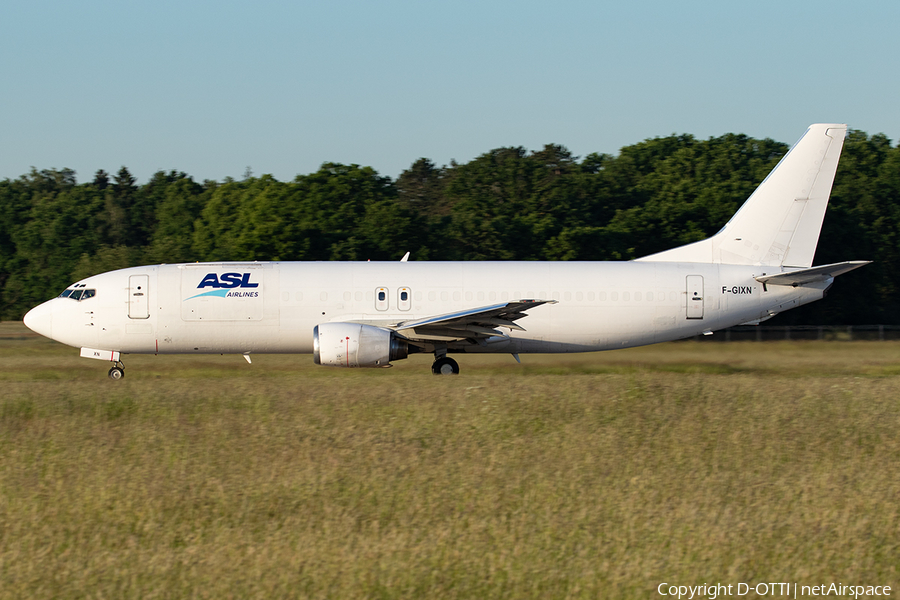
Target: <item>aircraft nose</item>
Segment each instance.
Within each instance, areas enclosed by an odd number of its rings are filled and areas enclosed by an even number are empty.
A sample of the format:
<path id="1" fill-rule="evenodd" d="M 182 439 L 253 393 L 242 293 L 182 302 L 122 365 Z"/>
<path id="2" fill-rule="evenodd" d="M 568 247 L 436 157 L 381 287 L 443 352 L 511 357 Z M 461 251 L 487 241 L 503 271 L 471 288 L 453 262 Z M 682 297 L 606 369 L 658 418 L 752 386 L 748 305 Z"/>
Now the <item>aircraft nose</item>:
<path id="1" fill-rule="evenodd" d="M 24 324 L 33 331 L 41 335 L 52 339 L 52 309 L 51 305 L 52 301 L 50 301 L 37 306 L 29 311 L 24 317 Z"/>

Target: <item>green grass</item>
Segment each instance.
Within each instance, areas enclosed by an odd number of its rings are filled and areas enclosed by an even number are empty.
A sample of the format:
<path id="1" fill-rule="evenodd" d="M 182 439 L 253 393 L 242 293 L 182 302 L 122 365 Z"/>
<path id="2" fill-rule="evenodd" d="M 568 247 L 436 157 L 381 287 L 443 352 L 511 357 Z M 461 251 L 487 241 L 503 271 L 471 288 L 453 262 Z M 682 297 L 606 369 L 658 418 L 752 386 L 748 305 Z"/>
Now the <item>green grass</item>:
<path id="1" fill-rule="evenodd" d="M 125 380 L 111 383 L 102 362 L 78 358 L 77 351 L 27 334 L 20 324 L 3 323 L 0 334 L 0 598 L 655 598 L 658 583 L 688 584 L 775 581 L 864 583 L 897 587 L 900 564 L 900 342 L 677 343 L 594 355 L 524 356 L 520 366 L 510 356 L 462 356 L 460 377 L 432 377 L 427 356 L 414 356 L 391 369 L 347 371 L 313 366 L 310 356 L 255 356 L 250 366 L 239 356 L 127 356 Z"/>

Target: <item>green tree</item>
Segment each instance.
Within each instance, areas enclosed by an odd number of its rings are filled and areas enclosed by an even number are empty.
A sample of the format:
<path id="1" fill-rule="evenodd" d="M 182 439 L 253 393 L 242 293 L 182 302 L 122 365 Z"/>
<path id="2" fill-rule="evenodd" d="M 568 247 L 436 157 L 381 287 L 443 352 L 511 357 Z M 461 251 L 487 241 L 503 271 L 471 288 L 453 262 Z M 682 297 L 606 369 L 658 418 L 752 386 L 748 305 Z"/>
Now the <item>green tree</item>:
<path id="1" fill-rule="evenodd" d="M 882 134 L 871 135 L 851 129 L 844 145 L 817 250 L 814 264 L 825 264 L 856 259 L 869 259 L 874 263 L 838 279 L 826 302 L 813 304 L 801 311 L 792 311 L 778 317 L 776 324 L 806 324 L 827 323 L 860 324 L 872 323 L 899 324 L 897 294 L 900 281 L 900 248 L 897 235 L 900 219 L 900 148 L 891 148 L 890 140 Z"/>
<path id="2" fill-rule="evenodd" d="M 90 186 L 76 186 L 73 173 L 49 173 L 56 183 L 51 184 L 46 171 L 37 175 L 33 174 L 22 182 L 26 188 L 30 188 L 30 208 L 26 221 L 12 233 L 12 239 L 16 249 L 16 257 L 5 288 L 5 294 L 17 313 L 52 296 L 71 282 L 71 275 L 80 257 L 85 254 L 92 255 L 99 245 L 97 215 L 102 213 L 103 196 Z"/>
<path id="3" fill-rule="evenodd" d="M 783 143 L 729 134 L 703 141 L 686 134 L 650 139 L 621 149 L 619 155 L 589 154 L 581 161 L 562 146 L 552 144 L 532 153 L 519 146 L 492 150 L 467 163 L 438 167 L 429 159 L 418 159 L 394 182 L 366 166 L 325 163 L 318 171 L 281 183 L 269 175 L 254 178 L 248 168 L 244 181 L 196 182 L 181 171 L 158 172 L 140 186 L 124 165 L 113 178 L 99 169 L 90 184 L 78 185 L 72 169 L 33 170 L 18 179 L 0 181 L 0 316 L 13 319 L 78 278 L 98 272 L 144 263 L 208 260 L 398 260 L 406 250 L 419 260 L 627 260 L 711 236 L 725 223 L 788 149 Z M 876 263 L 840 279 L 828 301 L 777 317 L 783 323 L 898 323 L 900 282 L 900 149 L 884 136 L 852 131 L 846 140 L 816 258 L 817 264 L 862 258 Z"/>
<path id="4" fill-rule="evenodd" d="M 156 263 L 191 262 L 199 260 L 199 252 L 194 247 L 195 226 L 213 189 L 199 184 L 185 174 L 172 172 L 166 174 L 160 171 L 142 189 L 135 209 L 149 213 L 145 219 L 154 226 L 145 232 L 149 242 L 146 247 L 145 262 Z"/>

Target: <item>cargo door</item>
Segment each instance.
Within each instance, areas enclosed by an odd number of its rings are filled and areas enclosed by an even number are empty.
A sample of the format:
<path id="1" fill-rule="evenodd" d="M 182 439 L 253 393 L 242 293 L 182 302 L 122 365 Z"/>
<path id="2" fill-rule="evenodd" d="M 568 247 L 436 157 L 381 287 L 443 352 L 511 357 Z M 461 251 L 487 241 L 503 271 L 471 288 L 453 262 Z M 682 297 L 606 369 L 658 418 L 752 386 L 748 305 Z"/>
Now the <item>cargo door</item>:
<path id="1" fill-rule="evenodd" d="M 703 319 L 704 313 L 704 300 L 703 277 L 699 275 L 688 275 L 686 278 L 686 319 Z"/>
<path id="2" fill-rule="evenodd" d="M 128 316 L 132 319 L 145 319 L 149 318 L 149 275 L 133 275 L 129 277 Z"/>

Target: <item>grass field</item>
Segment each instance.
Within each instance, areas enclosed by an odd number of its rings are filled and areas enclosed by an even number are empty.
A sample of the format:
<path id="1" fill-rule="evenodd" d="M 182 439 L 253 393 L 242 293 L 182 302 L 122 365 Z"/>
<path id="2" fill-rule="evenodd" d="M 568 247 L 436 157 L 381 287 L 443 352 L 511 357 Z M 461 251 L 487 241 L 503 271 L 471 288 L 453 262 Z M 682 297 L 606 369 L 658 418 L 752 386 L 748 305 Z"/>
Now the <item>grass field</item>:
<path id="1" fill-rule="evenodd" d="M 239 356 L 126 357 L 126 379 L 111 383 L 102 362 L 77 358 L 77 351 L 28 334 L 21 324 L 2 323 L 0 332 L 0 598 L 655 598 L 658 584 L 793 582 L 808 586 L 834 582 L 900 587 L 900 342 L 679 343 L 592 355 L 508 357 L 460 357 L 461 377 L 432 377 L 429 356 L 415 356 L 391 369 L 347 371 L 315 367 L 310 356 L 255 356 L 251 366 Z"/>

